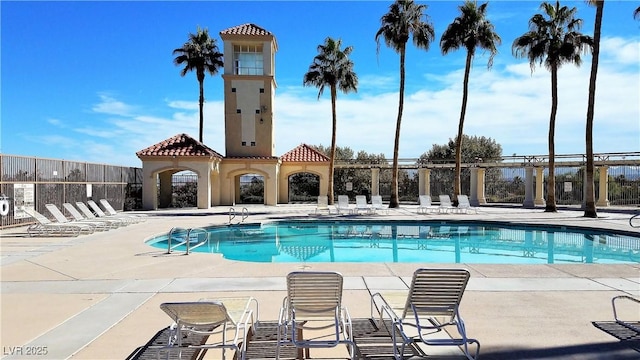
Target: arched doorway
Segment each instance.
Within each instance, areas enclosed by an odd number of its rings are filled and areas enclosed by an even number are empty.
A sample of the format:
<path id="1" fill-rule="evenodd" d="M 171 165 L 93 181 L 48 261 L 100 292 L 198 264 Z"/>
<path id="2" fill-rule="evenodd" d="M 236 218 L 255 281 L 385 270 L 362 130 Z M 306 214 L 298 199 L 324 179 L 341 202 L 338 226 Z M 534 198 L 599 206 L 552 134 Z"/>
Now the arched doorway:
<path id="1" fill-rule="evenodd" d="M 236 199 L 236 203 L 243 204 L 265 204 L 265 180 L 263 175 L 249 173 L 236 176 L 236 180 L 238 184 L 238 190 Z"/>
<path id="2" fill-rule="evenodd" d="M 316 202 L 320 191 L 320 176 L 316 174 L 307 172 L 299 172 L 290 175 L 288 178 L 288 203 L 311 203 Z"/>
<path id="3" fill-rule="evenodd" d="M 198 175 L 193 171 L 186 169 L 167 169 L 157 174 L 158 202 L 158 208 L 173 208 L 196 207 L 198 196 Z"/>

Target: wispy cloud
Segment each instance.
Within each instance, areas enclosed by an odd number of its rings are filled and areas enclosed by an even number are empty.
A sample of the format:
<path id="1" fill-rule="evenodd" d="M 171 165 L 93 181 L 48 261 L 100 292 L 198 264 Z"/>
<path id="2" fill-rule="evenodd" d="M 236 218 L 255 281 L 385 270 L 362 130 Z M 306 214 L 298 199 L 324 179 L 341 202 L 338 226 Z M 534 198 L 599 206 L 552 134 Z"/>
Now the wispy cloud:
<path id="1" fill-rule="evenodd" d="M 133 106 L 125 104 L 124 102 L 116 100 L 115 98 L 106 94 L 99 94 L 101 101 L 92 107 L 92 111 L 99 113 L 114 115 L 125 116 L 130 116 L 134 110 Z"/>
<path id="2" fill-rule="evenodd" d="M 546 69 L 537 67 L 533 73 L 525 60 L 496 66 L 489 72 L 484 66 L 475 66 L 471 72 L 469 100 L 465 125 L 465 134 L 491 137 L 501 144 L 505 154 L 546 154 L 550 103 L 550 74 Z M 52 125 L 82 134 L 81 142 L 71 136 L 43 136 L 31 139 L 39 144 L 64 149 L 68 159 L 141 166 L 135 152 L 181 132 L 198 137 L 198 102 L 167 98 L 151 111 L 141 109 L 148 108 L 102 92 L 93 108 L 90 125 L 72 128 L 59 119 L 51 118 L 47 120 Z M 640 147 L 640 110 L 637 104 L 640 92 L 637 63 L 629 63 L 627 49 L 638 49 L 638 40 L 603 39 L 597 91 L 594 135 L 596 152 L 635 151 Z M 364 74 L 360 79 L 360 91 L 356 94 L 339 94 L 337 106 L 337 145 L 376 154 L 383 153 L 391 159 L 398 105 L 397 79 L 392 75 Z M 431 80 L 406 92 L 401 132 L 400 158 L 414 158 L 429 150 L 433 144 L 443 144 L 456 135 L 459 118 L 462 92 L 462 68 L 444 73 L 423 73 L 421 77 Z M 280 155 L 302 143 L 329 146 L 331 138 L 331 106 L 328 92 L 317 100 L 317 89 L 300 86 L 278 87 L 274 108 L 275 117 L 276 155 Z M 584 127 L 586 112 L 590 57 L 586 57 L 582 66 L 565 65 L 559 72 L 560 102 L 557 115 L 556 150 L 559 154 L 584 152 Z M 204 143 L 224 155 L 224 102 L 209 100 L 205 105 Z"/>
<path id="3" fill-rule="evenodd" d="M 636 40 L 620 38 L 621 37 L 610 37 L 602 39 L 600 52 L 610 55 L 609 56 L 608 62 L 634 66 L 636 71 L 640 62 L 640 42 Z"/>

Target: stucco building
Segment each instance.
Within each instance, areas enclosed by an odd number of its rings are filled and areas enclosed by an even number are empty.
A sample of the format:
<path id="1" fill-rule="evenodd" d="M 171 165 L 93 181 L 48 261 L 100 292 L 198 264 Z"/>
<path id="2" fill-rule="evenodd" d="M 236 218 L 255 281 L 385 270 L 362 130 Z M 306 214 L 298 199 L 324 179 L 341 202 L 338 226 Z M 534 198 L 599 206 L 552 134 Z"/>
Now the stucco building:
<path id="1" fill-rule="evenodd" d="M 272 33 L 254 24 L 249 23 L 227 29 L 220 32 L 223 43 L 224 67 L 222 76 L 224 83 L 225 155 L 221 154 L 183 132 L 135 153 L 142 160 L 143 174 L 143 208 L 150 209 L 170 206 L 172 193 L 172 175 L 180 171 L 189 170 L 197 174 L 197 208 L 203 208 L 240 203 L 240 178 L 244 175 L 255 174 L 264 178 L 264 204 L 271 205 L 289 202 L 289 177 L 298 173 L 310 173 L 319 177 L 320 194 L 326 194 L 328 189 L 329 158 L 303 143 L 279 157 L 276 155 L 275 132 L 276 109 L 275 92 L 277 86 L 275 76 L 275 54 L 278 50 L 276 39 Z"/>

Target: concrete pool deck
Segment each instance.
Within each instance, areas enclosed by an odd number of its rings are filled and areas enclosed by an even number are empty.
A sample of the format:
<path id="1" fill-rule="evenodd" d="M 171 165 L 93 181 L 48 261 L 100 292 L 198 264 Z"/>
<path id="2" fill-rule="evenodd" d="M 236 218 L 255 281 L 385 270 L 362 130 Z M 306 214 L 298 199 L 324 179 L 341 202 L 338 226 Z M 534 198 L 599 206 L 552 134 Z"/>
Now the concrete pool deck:
<path id="1" fill-rule="evenodd" d="M 463 267 L 471 271 L 471 278 L 461 304 L 461 313 L 465 320 L 468 334 L 482 342 L 480 359 L 640 359 L 640 353 L 611 335 L 595 327 L 591 322 L 612 321 L 611 298 L 625 294 L 640 298 L 640 264 L 607 265 L 597 264 L 497 265 L 473 264 L 381 263 L 250 263 L 227 260 L 216 254 L 169 254 L 145 244 L 144 239 L 169 231 L 173 227 L 194 227 L 229 223 L 228 206 L 209 209 L 167 210 L 149 212 L 145 222 L 113 230 L 75 237 L 27 237 L 25 227 L 0 231 L 1 259 L 1 339 L 3 359 L 125 359 L 171 322 L 158 306 L 165 301 L 195 301 L 199 299 L 251 295 L 260 303 L 259 321 L 275 320 L 286 290 L 285 277 L 288 272 L 304 269 L 340 271 L 345 278 L 344 302 L 354 318 L 370 317 L 370 294 L 380 289 L 405 289 L 414 270 L 419 267 Z M 489 206 L 480 208 L 478 214 L 418 215 L 415 206 L 404 206 L 370 217 L 399 220 L 438 219 L 492 220 L 604 228 L 639 233 L 640 229 L 629 226 L 630 214 L 639 209 L 613 208 L 599 211 L 599 219 L 582 218 L 582 211 L 565 209 L 555 213 L 545 213 L 540 209 Z M 247 206 L 250 222 L 299 217 L 306 218 L 314 212 L 315 205 L 281 205 L 277 206 Z M 337 349 L 323 358 L 345 358 L 345 354 Z M 219 358 L 219 352 L 210 351 L 205 358 Z"/>

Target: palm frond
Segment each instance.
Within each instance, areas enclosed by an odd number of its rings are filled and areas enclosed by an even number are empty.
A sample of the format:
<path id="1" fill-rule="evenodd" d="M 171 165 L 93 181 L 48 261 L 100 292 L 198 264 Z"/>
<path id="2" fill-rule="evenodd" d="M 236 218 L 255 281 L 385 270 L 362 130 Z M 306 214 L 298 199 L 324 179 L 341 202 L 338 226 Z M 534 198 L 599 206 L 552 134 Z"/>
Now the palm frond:
<path id="1" fill-rule="evenodd" d="M 494 26 L 486 17 L 487 2 L 479 6 L 473 1 L 467 0 L 464 4 L 458 7 L 460 14 L 447 28 L 444 32 L 441 38 L 440 45 L 441 51 L 445 55 L 454 50 L 464 47 L 472 57 L 475 53 L 475 49 L 479 48 L 489 52 L 490 56 L 487 67 L 491 67 L 494 57 L 497 53 L 497 48 L 501 43 L 501 38 L 495 31 Z"/>
<path id="2" fill-rule="evenodd" d="M 345 93 L 353 91 L 357 91 L 358 79 L 354 69 L 354 65 L 352 61 L 349 57 L 353 50 L 353 46 L 348 46 L 341 50 L 342 41 L 327 37 L 324 43 L 317 46 L 318 54 L 314 57 L 313 61 L 303 79 L 303 86 L 314 86 L 319 89 L 318 98 L 320 98 L 323 93 L 325 86 L 335 86 Z"/>
<path id="3" fill-rule="evenodd" d="M 529 31 L 523 35 L 515 39 L 512 46 L 512 51 L 515 57 L 528 57 L 533 72 L 536 63 L 543 64 L 549 70 L 557 68 L 566 63 L 572 63 L 578 66 L 582 63 L 580 54 L 589 51 L 593 43 L 592 38 L 579 32 L 583 22 L 582 19 L 576 18 L 577 11 L 575 7 L 560 6 L 559 0 L 554 4 L 543 2 L 540 7 L 543 13 L 536 14 L 529 20 Z"/>
<path id="4" fill-rule="evenodd" d="M 399 53 L 405 49 L 410 37 L 413 37 L 413 44 L 419 48 L 428 50 L 431 43 L 435 37 L 435 31 L 432 23 L 426 14 L 427 5 L 421 4 L 417 4 L 412 0 L 398 0 L 391 4 L 388 12 L 381 17 L 381 26 L 375 36 L 379 52 L 380 38 L 382 38 L 386 46 Z"/>

